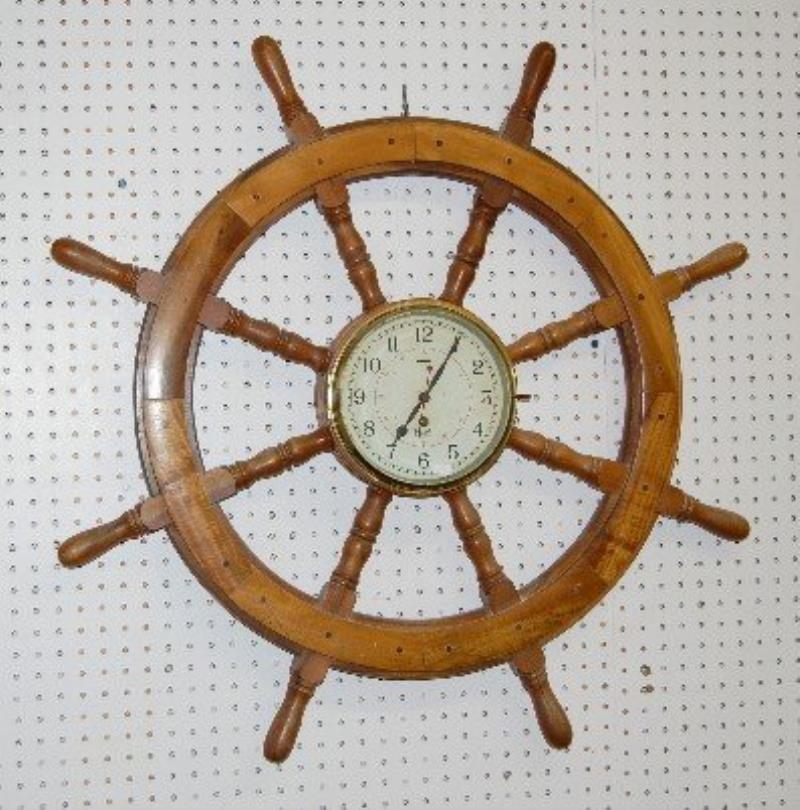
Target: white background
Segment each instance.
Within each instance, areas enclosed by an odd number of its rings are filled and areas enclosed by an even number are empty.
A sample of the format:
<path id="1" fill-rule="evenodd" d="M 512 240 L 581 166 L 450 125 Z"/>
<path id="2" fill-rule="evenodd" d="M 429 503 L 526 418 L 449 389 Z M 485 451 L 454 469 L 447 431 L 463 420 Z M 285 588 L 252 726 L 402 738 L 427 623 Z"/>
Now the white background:
<path id="1" fill-rule="evenodd" d="M 0 449 L 3 488 L 0 500 L 0 804 L 1 808 L 221 807 L 775 808 L 800 806 L 798 741 L 796 446 L 800 176 L 798 162 L 800 12 L 796 3 L 314 2 L 302 0 L 133 3 L 9 2 L 0 9 Z M 332 673 L 311 706 L 296 754 L 281 768 L 263 762 L 260 742 L 282 694 L 290 658 L 238 625 L 193 579 L 162 532 L 78 571 L 62 570 L 56 560 L 57 541 L 124 510 L 145 495 L 134 436 L 131 377 L 142 307 L 112 289 L 62 271 L 48 257 L 51 240 L 69 234 L 118 257 L 158 269 L 200 207 L 239 171 L 285 143 L 276 111 L 249 57 L 250 41 L 263 32 L 280 38 L 305 98 L 326 124 L 399 113 L 405 83 L 412 113 L 500 124 L 530 47 L 544 37 L 557 46 L 558 63 L 537 122 L 536 145 L 584 177 L 620 213 L 657 271 L 686 262 L 733 238 L 748 243 L 752 259 L 732 277 L 712 281 L 672 305 L 684 369 L 685 413 L 676 482 L 703 499 L 738 509 L 752 520 L 752 539 L 736 547 L 686 525 L 661 522 L 630 572 L 600 607 L 548 648 L 552 682 L 572 717 L 576 740 L 567 754 L 545 747 L 523 691 L 505 667 L 449 681 L 388 683 Z M 310 375 L 238 343 L 207 334 L 201 348 L 196 393 L 199 437 L 209 465 L 240 458 L 313 425 Z M 325 581 L 362 494 L 359 486 L 327 457 L 226 503 L 235 527 L 277 572 L 314 594 Z M 254 245 L 222 291 L 231 301 L 324 343 L 357 311 L 357 302 L 318 214 L 311 206 L 295 212 Z M 465 224 L 470 192 L 456 183 L 396 178 L 353 188 L 353 209 L 391 297 L 439 292 L 451 252 Z M 478 605 L 477 590 L 440 502 L 395 502 L 361 588 L 361 609 L 386 615 L 440 615 Z M 502 216 L 468 304 L 508 339 L 590 302 L 593 289 L 569 253 L 537 223 L 511 210 Z M 510 576 L 523 584 L 561 553 L 592 512 L 597 496 L 583 485 L 507 455 L 473 491 Z M 624 384 L 615 336 L 605 333 L 522 369 L 521 388 L 534 396 L 521 410 L 521 422 L 589 452 L 613 454 L 619 437 Z"/>

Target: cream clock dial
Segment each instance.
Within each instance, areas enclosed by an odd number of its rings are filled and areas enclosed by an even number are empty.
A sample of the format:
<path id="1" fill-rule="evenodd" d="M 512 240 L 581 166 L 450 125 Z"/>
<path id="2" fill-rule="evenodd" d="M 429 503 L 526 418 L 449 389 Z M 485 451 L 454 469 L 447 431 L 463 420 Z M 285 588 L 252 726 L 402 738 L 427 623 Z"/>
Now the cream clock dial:
<path id="1" fill-rule="evenodd" d="M 491 463 L 502 448 L 509 431 L 514 409 L 514 376 L 504 350 L 497 337 L 476 318 L 455 307 L 424 299 L 393 306 L 355 332 L 335 365 L 329 389 L 329 412 L 336 432 L 348 451 L 367 472 L 403 491 L 410 489 L 433 492 L 475 477 Z"/>

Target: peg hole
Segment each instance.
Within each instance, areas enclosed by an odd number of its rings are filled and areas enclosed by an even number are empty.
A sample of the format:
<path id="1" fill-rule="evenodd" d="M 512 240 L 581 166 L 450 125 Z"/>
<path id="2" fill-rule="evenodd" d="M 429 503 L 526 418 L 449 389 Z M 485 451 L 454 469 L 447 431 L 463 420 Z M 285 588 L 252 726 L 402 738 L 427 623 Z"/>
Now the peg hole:
<path id="1" fill-rule="evenodd" d="M 403 648 L 402 646 L 398 646 L 396 649 L 396 651 L 398 654 L 402 654 L 403 652 Z"/>
<path id="2" fill-rule="evenodd" d="M 644 301 L 645 299 L 645 294 L 643 293 L 638 293 L 637 298 L 639 299 L 637 300 Z"/>
<path id="3" fill-rule="evenodd" d="M 440 139 L 436 139 L 435 143 L 437 147 L 442 147 L 444 142 Z"/>
<path id="4" fill-rule="evenodd" d="M 326 631 L 325 636 L 326 639 L 329 639 L 333 637 L 333 633 L 330 631 Z"/>
<path id="5" fill-rule="evenodd" d="M 253 201 L 260 201 L 261 199 L 261 194 L 256 192 L 252 193 L 251 197 Z"/>
<path id="6" fill-rule="evenodd" d="M 318 157 L 317 160 L 317 164 L 321 166 L 322 165 L 324 164 L 324 160 L 322 157 Z"/>
<path id="7" fill-rule="evenodd" d="M 513 161 L 514 160 L 510 157 L 508 155 L 505 159 L 506 166 L 507 165 L 512 165 Z"/>
<path id="8" fill-rule="evenodd" d="M 395 138 L 391 137 L 389 138 L 388 139 L 388 144 L 390 145 L 394 145 L 396 141 Z"/>

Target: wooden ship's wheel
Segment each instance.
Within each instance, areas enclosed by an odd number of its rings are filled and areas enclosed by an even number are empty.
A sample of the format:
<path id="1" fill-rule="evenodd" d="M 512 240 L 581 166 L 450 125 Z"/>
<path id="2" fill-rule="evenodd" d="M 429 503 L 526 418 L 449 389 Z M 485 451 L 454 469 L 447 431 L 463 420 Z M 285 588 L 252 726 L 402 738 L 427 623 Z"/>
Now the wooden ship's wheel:
<path id="1" fill-rule="evenodd" d="M 164 527 L 193 574 L 230 611 L 262 636 L 295 653 L 286 694 L 264 742 L 265 757 L 280 762 L 292 751 L 307 704 L 330 668 L 384 678 L 428 679 L 465 673 L 508 662 L 529 694 L 544 737 L 555 748 L 567 747 L 573 737 L 568 718 L 548 681 L 543 647 L 591 609 L 627 570 L 660 515 L 693 523 L 728 540 L 743 540 L 750 528 L 740 515 L 702 503 L 669 483 L 678 445 L 681 408 L 681 374 L 668 303 L 696 284 L 741 266 L 748 253 L 741 244 L 726 244 L 693 264 L 654 275 L 630 234 L 598 196 L 564 167 L 530 146 L 536 107 L 554 66 L 554 47 L 544 42 L 532 48 L 518 93 L 498 133 L 463 123 L 404 115 L 323 129 L 299 97 L 276 41 L 264 36 L 253 42 L 253 57 L 275 100 L 292 143 L 242 173 L 204 208 L 182 237 L 160 273 L 117 262 L 70 238 L 54 241 L 51 255 L 63 267 L 112 284 L 149 304 L 136 360 L 137 435 L 151 496 L 115 520 L 72 537 L 58 548 L 64 566 L 81 566 L 124 542 Z M 315 375 L 319 428 L 229 465 L 205 471 L 197 447 L 191 401 L 193 370 L 202 329 L 237 337 L 290 362 L 307 365 Z M 313 198 L 327 223 L 364 310 L 325 348 L 236 309 L 217 294 L 228 273 L 249 245 L 289 211 Z M 216 503 L 254 484 L 329 451 L 365 485 L 366 492 L 329 581 L 317 596 L 305 594 L 278 577 L 244 543 Z M 474 185 L 474 204 L 439 296 L 389 303 L 350 213 L 347 186 L 350 181 L 400 174 L 433 175 Z M 484 608 L 422 622 L 379 618 L 354 611 L 359 577 L 370 556 L 391 498 L 443 496 L 464 549 L 475 570 Z M 598 289 L 600 299 L 567 318 L 541 326 L 508 345 L 463 306 L 496 219 L 511 203 L 545 223 L 574 253 Z M 565 553 L 540 576 L 519 590 L 502 570 L 466 486 L 485 472 L 505 449 L 582 480 L 605 494 L 587 526 Z M 626 366 L 627 404 L 623 439 L 617 460 L 594 457 L 515 424 L 515 369 L 582 337 L 617 328 Z"/>

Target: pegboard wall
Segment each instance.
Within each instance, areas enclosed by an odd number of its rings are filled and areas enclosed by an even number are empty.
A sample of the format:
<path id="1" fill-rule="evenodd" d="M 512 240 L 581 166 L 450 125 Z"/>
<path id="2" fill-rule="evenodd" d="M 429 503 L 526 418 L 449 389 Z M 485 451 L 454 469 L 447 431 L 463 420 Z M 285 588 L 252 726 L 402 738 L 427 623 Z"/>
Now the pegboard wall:
<path id="1" fill-rule="evenodd" d="M 800 12 L 795 2 L 358 2 L 212 0 L 208 2 L 18 2 L 0 10 L 0 361 L 2 461 L 0 576 L 0 806 L 4 808 L 418 808 L 799 808 L 798 747 L 796 440 L 798 329 L 800 56 Z M 163 532 L 127 546 L 76 572 L 60 569 L 56 541 L 117 514 L 146 494 L 137 453 L 131 392 L 135 346 L 144 310 L 117 291 L 61 271 L 48 257 L 51 240 L 69 234 L 123 260 L 158 268 L 201 206 L 239 171 L 285 143 L 276 110 L 250 60 L 249 42 L 263 32 L 280 38 L 305 98 L 325 124 L 400 113 L 404 83 L 412 114 L 458 118 L 494 127 L 503 119 L 531 44 L 546 38 L 558 47 L 557 67 L 538 118 L 536 145 L 577 172 L 617 210 L 657 270 L 677 266 L 733 238 L 748 243 L 752 259 L 739 273 L 701 286 L 672 306 L 684 370 L 684 420 L 676 482 L 699 497 L 744 512 L 754 525 L 750 541 L 735 547 L 687 525 L 661 522 L 621 584 L 588 617 L 548 648 L 552 682 L 571 715 L 576 738 L 568 754 L 546 748 L 523 691 L 506 667 L 448 681 L 389 683 L 332 673 L 309 708 L 297 752 L 280 768 L 262 761 L 260 742 L 283 692 L 290 658 L 231 619 L 190 575 Z M 208 333 L 201 345 L 195 390 L 199 441 L 209 466 L 240 458 L 313 425 L 311 376 L 240 343 Z M 314 593 L 326 579 L 361 496 L 361 486 L 325 457 L 225 503 L 233 524 L 267 563 L 289 581 Z M 291 214 L 250 249 L 222 290 L 233 303 L 325 343 L 359 308 L 319 215 L 310 205 Z M 455 183 L 397 178 L 353 187 L 353 209 L 391 298 L 436 292 L 467 216 L 471 191 Z M 478 606 L 478 593 L 441 502 L 395 501 L 359 592 L 361 609 L 388 616 L 437 616 Z M 468 304 L 508 339 L 585 305 L 595 293 L 573 258 L 543 227 L 513 209 L 502 215 Z M 592 513 L 598 497 L 582 484 L 507 455 L 473 490 L 503 563 L 517 584 L 526 583 L 561 553 Z M 613 455 L 620 437 L 625 383 L 615 336 L 607 332 L 523 368 L 520 422 L 594 454 Z"/>

